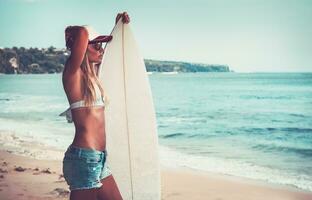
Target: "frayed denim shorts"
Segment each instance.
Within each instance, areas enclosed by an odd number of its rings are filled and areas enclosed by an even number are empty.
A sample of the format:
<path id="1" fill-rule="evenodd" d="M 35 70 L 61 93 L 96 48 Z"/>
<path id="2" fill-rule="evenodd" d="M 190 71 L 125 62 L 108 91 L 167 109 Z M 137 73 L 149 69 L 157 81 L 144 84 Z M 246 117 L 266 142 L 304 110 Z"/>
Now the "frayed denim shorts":
<path id="1" fill-rule="evenodd" d="M 107 154 L 107 150 L 100 151 L 93 149 L 83 148 L 70 145 L 65 153 L 63 160 L 63 172 L 64 178 L 69 186 L 69 190 L 87 189 L 96 188 L 100 188 L 102 185 L 101 180 L 111 175 L 111 172 L 106 162 Z"/>

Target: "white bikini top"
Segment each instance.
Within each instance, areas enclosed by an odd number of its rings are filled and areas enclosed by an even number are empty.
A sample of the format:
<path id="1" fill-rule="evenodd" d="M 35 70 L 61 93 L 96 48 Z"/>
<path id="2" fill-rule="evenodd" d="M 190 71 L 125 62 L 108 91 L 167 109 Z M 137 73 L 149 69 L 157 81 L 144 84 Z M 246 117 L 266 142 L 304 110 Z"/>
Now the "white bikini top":
<path id="1" fill-rule="evenodd" d="M 89 106 L 85 105 L 85 104 L 84 100 L 77 101 L 71 104 L 69 108 L 63 112 L 58 115 L 61 116 L 66 116 L 68 123 L 73 123 L 71 110 L 74 109 L 84 107 L 91 107 L 96 106 L 105 107 L 104 97 L 101 94 L 99 87 L 97 87 L 99 86 L 95 87 L 96 99 L 94 103 Z"/>

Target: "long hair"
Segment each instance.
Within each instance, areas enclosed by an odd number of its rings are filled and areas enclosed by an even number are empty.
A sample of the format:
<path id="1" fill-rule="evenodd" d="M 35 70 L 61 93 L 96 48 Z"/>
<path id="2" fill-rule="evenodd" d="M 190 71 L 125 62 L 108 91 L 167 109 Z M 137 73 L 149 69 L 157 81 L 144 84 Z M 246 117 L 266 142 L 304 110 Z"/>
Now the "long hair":
<path id="1" fill-rule="evenodd" d="M 90 62 L 86 51 L 84 58 L 81 65 L 81 69 L 83 72 L 83 81 L 84 89 L 83 98 L 85 102 L 86 105 L 89 106 L 96 100 L 95 86 L 97 85 L 99 87 L 101 94 L 102 97 L 104 97 L 104 90 L 102 86 L 94 69 L 94 63 L 92 63 Z"/>
<path id="2" fill-rule="evenodd" d="M 84 99 L 86 105 L 89 106 L 96 100 L 95 85 L 98 85 L 99 88 L 101 93 L 102 98 L 105 97 L 104 102 L 105 100 L 105 105 L 108 105 L 109 101 L 109 97 L 106 95 L 104 95 L 104 90 L 98 78 L 98 76 L 95 72 L 94 67 L 94 63 L 91 63 L 88 58 L 87 51 L 89 50 L 86 50 L 82 63 L 80 67 L 83 72 L 83 86 L 84 84 L 83 101 Z M 74 40 L 73 36 L 71 34 L 71 30 L 75 28 L 77 26 L 67 26 L 65 30 L 65 34 L 66 48 L 71 51 L 72 43 L 73 45 Z"/>

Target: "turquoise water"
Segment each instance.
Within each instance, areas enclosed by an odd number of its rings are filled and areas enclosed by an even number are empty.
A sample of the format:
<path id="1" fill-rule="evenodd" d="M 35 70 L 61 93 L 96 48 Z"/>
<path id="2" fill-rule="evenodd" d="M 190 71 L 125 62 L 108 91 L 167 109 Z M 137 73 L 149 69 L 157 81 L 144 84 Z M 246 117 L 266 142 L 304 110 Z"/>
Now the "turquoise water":
<path id="1" fill-rule="evenodd" d="M 160 148 L 160 155 L 162 164 L 174 167 L 186 167 L 195 169 L 257 179 L 277 183 L 290 185 L 312 191 L 312 73 L 201 73 L 167 74 L 155 73 L 149 76 L 156 110 Z M 71 141 L 73 136 L 73 125 L 66 123 L 66 119 L 58 116 L 68 105 L 61 83 L 61 74 L 51 75 L 0 75 L 0 131 L 7 133 L 13 133 L 19 137 L 30 138 L 58 148 L 64 150 Z"/>

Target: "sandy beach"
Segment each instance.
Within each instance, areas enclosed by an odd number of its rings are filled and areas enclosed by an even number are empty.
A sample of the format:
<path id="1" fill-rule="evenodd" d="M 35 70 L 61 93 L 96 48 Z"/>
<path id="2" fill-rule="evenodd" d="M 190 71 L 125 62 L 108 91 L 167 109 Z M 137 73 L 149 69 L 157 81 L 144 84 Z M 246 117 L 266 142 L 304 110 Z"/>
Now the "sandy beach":
<path id="1" fill-rule="evenodd" d="M 312 193 L 285 186 L 269 184 L 252 180 L 228 176 L 213 174 L 186 169 L 176 169 L 161 167 L 161 178 L 162 200 L 218 200 L 261 200 L 265 199 L 278 200 L 307 200 L 312 199 Z M 23 156 L 13 154 L 6 151 L 0 151 L 0 199 L 5 200 L 32 199 L 30 200 L 69 199 L 69 192 L 65 181 L 62 175 L 62 162 L 58 160 L 39 160 Z"/>

